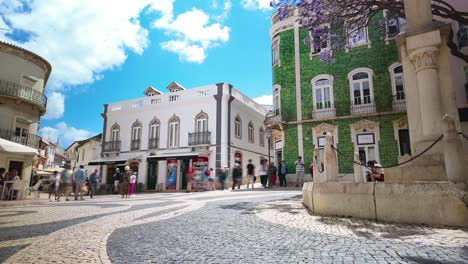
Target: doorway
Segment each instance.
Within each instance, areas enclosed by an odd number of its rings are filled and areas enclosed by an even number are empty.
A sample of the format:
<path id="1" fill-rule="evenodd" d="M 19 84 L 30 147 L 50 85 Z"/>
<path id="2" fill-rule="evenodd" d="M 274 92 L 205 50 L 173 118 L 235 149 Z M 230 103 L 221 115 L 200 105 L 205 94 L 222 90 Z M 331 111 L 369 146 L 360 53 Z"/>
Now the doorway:
<path id="1" fill-rule="evenodd" d="M 147 186 L 147 190 L 154 190 L 156 189 L 157 177 L 157 160 L 151 160 L 149 161 L 148 162 L 148 177 Z"/>
<path id="2" fill-rule="evenodd" d="M 17 172 L 17 174 L 20 178 L 22 181 L 23 175 L 23 168 L 24 162 L 20 161 L 12 161 L 12 159 L 9 163 L 8 170 L 8 172 L 13 172 L 11 171 L 16 170 Z"/>
<path id="3" fill-rule="evenodd" d="M 187 189 L 187 179 L 186 174 L 190 164 L 190 159 L 181 159 L 180 162 L 180 168 L 181 186 L 182 184 L 181 189 L 183 190 Z"/>

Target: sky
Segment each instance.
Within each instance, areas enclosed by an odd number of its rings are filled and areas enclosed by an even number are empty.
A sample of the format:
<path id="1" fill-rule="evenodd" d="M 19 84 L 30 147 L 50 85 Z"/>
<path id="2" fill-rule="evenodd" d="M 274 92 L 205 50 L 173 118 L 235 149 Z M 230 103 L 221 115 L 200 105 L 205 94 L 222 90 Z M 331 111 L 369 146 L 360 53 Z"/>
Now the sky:
<path id="1" fill-rule="evenodd" d="M 272 73 L 271 68 L 270 16 L 273 12 L 269 5 L 270 0 L 85 0 L 76 1 L 50 0 L 0 0 L 0 40 L 25 48 L 45 58 L 52 66 L 52 72 L 46 87 L 48 99 L 47 112 L 41 119 L 39 135 L 54 142 L 59 138 L 61 147 L 66 147 L 74 141 L 90 137 L 101 132 L 103 121 L 101 115 L 104 104 L 142 97 L 145 89 L 150 85 L 162 91 L 174 80 L 188 89 L 221 82 L 228 82 L 250 97 L 263 104 L 271 104 Z"/>

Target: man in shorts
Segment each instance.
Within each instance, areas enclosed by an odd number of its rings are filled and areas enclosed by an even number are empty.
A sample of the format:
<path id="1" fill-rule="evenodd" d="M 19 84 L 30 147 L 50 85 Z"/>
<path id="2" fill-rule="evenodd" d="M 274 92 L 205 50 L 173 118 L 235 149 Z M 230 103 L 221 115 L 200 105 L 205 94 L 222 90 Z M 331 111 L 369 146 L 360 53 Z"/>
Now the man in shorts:
<path id="1" fill-rule="evenodd" d="M 304 181 L 304 169 L 305 165 L 303 161 L 301 156 L 298 156 L 298 158 L 295 163 L 296 173 L 296 187 L 300 187 L 299 186 L 300 183 L 302 188 Z"/>

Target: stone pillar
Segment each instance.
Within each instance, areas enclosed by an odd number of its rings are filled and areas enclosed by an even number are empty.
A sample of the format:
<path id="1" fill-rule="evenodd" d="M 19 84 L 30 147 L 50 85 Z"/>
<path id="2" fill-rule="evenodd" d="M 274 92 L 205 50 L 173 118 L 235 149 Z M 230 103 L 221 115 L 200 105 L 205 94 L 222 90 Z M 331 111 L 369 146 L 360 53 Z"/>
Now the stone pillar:
<path id="1" fill-rule="evenodd" d="M 363 172 L 362 167 L 358 164 L 356 164 L 361 162 L 359 156 L 359 155 L 356 151 L 354 154 L 354 162 L 356 163 L 353 163 L 354 175 L 354 181 L 357 182 L 366 182 L 365 176 L 364 178 L 363 176 Z"/>
<path id="2" fill-rule="evenodd" d="M 404 2 L 405 8 L 407 29 L 411 32 L 419 32 L 425 30 L 427 26 L 432 24 L 432 15 L 431 0 L 405 0 Z"/>
<path id="3" fill-rule="evenodd" d="M 428 140 L 436 138 L 442 133 L 438 128 L 440 128 L 440 121 L 442 116 L 441 105 L 441 95 L 439 89 L 438 65 L 437 58 L 439 54 L 439 48 L 436 46 L 430 46 L 426 47 L 422 47 L 415 50 L 410 53 L 410 59 L 415 67 L 418 86 L 419 98 L 423 136 L 424 140 Z"/>
<path id="4" fill-rule="evenodd" d="M 318 158 L 319 156 L 319 150 L 317 147 L 314 149 L 313 166 L 314 167 L 313 174 L 313 181 L 316 182 L 321 182 L 321 174 L 319 170 L 321 170 L 321 163 Z"/>
<path id="5" fill-rule="evenodd" d="M 455 182 L 468 182 L 468 173 L 466 170 L 464 161 L 463 144 L 460 139 L 457 133 L 454 119 L 447 114 L 443 117 L 444 125 L 444 148 L 443 150 L 444 154 L 445 166 L 447 174 L 448 181 Z"/>
<path id="6" fill-rule="evenodd" d="M 333 139 L 332 134 L 328 133 L 325 137 L 325 141 L 324 160 L 324 170 L 326 177 L 326 181 L 330 182 L 334 182 L 338 181 L 338 169 L 337 156 L 336 152 L 332 147 L 333 143 Z"/>

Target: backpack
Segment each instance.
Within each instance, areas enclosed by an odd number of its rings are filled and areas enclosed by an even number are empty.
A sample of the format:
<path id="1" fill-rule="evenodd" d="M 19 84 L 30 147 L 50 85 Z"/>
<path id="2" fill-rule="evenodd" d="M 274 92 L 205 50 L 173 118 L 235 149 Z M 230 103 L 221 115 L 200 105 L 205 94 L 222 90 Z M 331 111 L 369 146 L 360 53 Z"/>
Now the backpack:
<path id="1" fill-rule="evenodd" d="M 205 171 L 205 176 L 210 176 L 210 171 L 211 170 L 207 169 Z"/>

